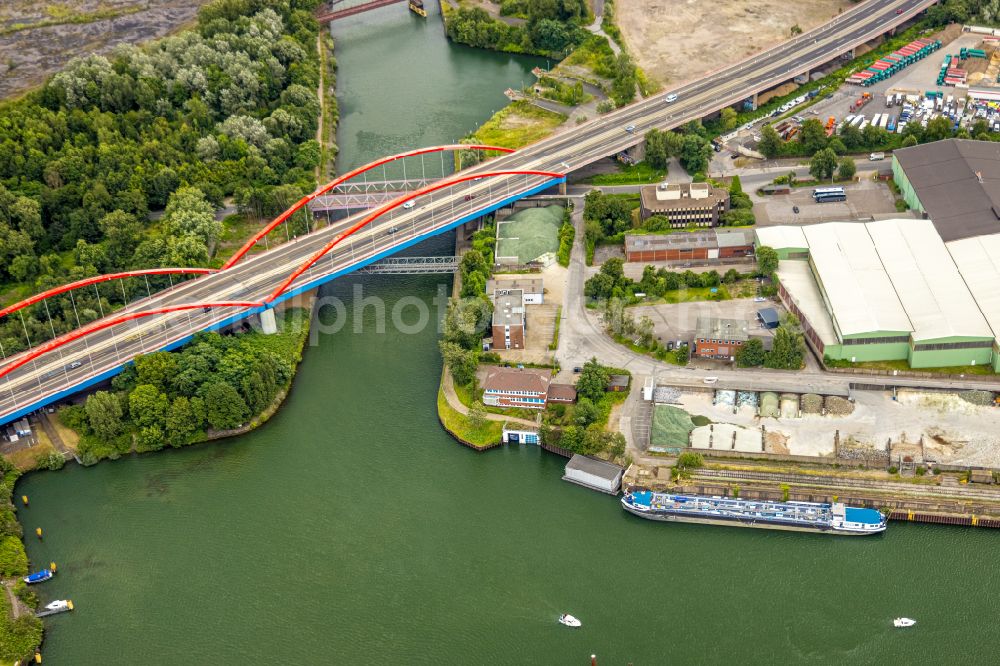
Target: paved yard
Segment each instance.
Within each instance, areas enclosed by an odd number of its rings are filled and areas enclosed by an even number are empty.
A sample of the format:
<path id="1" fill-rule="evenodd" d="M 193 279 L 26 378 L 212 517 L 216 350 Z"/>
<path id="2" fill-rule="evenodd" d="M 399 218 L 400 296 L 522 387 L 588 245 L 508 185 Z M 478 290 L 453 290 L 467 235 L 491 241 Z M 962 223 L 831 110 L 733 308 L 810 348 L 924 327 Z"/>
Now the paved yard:
<path id="1" fill-rule="evenodd" d="M 664 344 L 668 341 L 679 339 L 689 341 L 693 336 L 699 317 L 713 317 L 746 319 L 751 322 L 751 333 L 759 335 L 770 335 L 771 331 L 759 327 L 756 318 L 757 310 L 764 307 L 774 307 L 783 312 L 780 305 L 772 301 L 759 303 L 751 299 L 735 299 L 726 301 L 706 301 L 687 303 L 639 306 L 627 309 L 637 320 L 646 315 L 654 322 L 654 333 Z"/>
<path id="2" fill-rule="evenodd" d="M 788 195 L 776 195 L 765 197 L 754 197 L 757 201 L 753 209 L 756 216 L 758 226 L 789 224 L 808 224 L 831 221 L 871 220 L 872 216 L 884 217 L 888 215 L 897 215 L 893 196 L 885 183 L 870 180 L 863 181 L 845 186 L 848 200 L 844 202 L 814 203 L 812 196 L 812 188 L 798 188 Z M 794 210 L 795 206 L 800 210 L 797 214 Z M 907 212 L 899 216 L 909 216 Z"/>

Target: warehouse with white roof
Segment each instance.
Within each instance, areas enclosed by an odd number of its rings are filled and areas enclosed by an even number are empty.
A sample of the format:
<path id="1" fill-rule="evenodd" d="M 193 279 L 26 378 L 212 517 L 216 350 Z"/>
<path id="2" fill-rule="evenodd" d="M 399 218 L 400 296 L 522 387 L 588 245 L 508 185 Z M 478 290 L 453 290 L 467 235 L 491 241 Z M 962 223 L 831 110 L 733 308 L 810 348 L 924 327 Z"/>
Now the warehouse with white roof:
<path id="1" fill-rule="evenodd" d="M 778 227 L 757 231 L 758 245 L 779 241 L 795 247 L 800 232 L 807 247 L 804 259 L 781 259 L 777 273 L 779 294 L 788 309 L 798 316 L 811 346 L 823 357 L 851 362 L 905 360 L 914 368 L 941 367 L 1000 363 L 996 356 L 996 340 L 1000 331 L 1000 302 L 987 286 L 1000 284 L 1000 258 L 995 265 L 989 255 L 1000 257 L 1000 236 L 990 241 L 974 238 L 961 241 L 954 253 L 976 258 L 989 277 L 973 276 L 974 267 L 961 267 L 964 260 L 956 257 L 929 220 L 896 219 L 873 222 L 835 222 L 795 228 L 795 233 Z"/>

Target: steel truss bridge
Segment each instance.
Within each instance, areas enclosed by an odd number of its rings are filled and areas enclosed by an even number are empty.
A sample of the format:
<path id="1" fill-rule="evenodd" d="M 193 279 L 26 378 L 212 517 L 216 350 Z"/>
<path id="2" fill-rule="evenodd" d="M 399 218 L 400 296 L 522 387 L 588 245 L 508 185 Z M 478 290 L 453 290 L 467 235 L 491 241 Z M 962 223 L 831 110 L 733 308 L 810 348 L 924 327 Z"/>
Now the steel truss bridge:
<path id="1" fill-rule="evenodd" d="M 567 173 L 638 145 L 648 129 L 673 129 L 780 84 L 829 61 L 913 18 L 936 0 L 866 0 L 826 24 L 764 52 L 562 132 L 517 151 L 497 147 L 457 145 L 433 147 L 390 156 L 351 171 L 306 196 L 268 224 L 218 270 L 170 268 L 102 276 L 58 287 L 1 310 L 0 317 L 24 317 L 26 308 L 44 322 L 50 298 L 58 298 L 77 315 L 73 293 L 105 282 L 144 279 L 152 275 L 194 274 L 198 276 L 129 304 L 88 324 L 77 318 L 78 328 L 43 343 L 27 339 L 28 349 L 12 355 L 0 348 L 0 425 L 113 376 L 139 354 L 180 347 L 201 330 L 218 330 L 253 315 L 269 316 L 276 305 L 525 197 L 565 184 Z M 477 151 L 490 158 L 452 175 L 445 176 L 341 219 L 322 225 L 292 239 L 286 223 L 311 214 L 307 210 L 320 197 L 336 193 L 338 187 L 383 166 L 430 155 L 463 150 Z M 285 242 L 272 247 L 267 236 L 285 225 Z M 676 102 L 666 103 L 666 94 L 677 94 Z"/>

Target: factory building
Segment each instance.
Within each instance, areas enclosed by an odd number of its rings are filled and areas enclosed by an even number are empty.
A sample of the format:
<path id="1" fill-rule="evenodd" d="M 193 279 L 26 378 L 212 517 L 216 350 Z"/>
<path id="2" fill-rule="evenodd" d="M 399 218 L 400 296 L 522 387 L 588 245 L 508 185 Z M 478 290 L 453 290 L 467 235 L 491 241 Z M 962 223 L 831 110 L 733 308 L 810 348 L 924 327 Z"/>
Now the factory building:
<path id="1" fill-rule="evenodd" d="M 788 310 L 800 318 L 808 343 L 820 356 L 853 362 L 905 360 L 913 369 L 1000 363 L 996 352 L 1000 321 L 1000 301 L 992 293 L 1000 277 L 1000 253 L 1000 236 L 977 237 L 946 244 L 931 220 L 895 219 L 867 223 L 849 222 L 826 223 L 798 228 L 803 235 L 778 228 L 757 231 L 758 245 L 770 245 L 782 256 L 777 273 L 779 295 Z"/>

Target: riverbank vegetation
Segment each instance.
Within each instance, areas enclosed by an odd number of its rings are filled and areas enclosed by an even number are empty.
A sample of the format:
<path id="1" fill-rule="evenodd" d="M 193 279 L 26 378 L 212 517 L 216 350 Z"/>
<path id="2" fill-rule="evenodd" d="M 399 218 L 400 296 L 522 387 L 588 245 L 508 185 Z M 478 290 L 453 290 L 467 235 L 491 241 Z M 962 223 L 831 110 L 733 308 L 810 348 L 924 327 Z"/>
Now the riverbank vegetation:
<path id="1" fill-rule="evenodd" d="M 208 266 L 223 230 L 213 215 L 229 196 L 246 215 L 257 218 L 279 212 L 315 186 L 314 171 L 321 157 L 317 142 L 319 63 L 316 46 L 319 28 L 311 13 L 319 0 L 215 0 L 201 8 L 195 28 L 141 47 L 121 45 L 109 55 L 76 59 L 38 90 L 0 107 L 5 122 L 0 128 L 0 300 L 11 301 L 67 281 L 118 270 L 167 266 Z M 24 311 L 24 322 L 7 320 L 0 324 L 0 340 L 7 355 L 26 348 L 25 329 L 32 346 L 88 322 L 147 291 L 142 279 L 122 285 L 108 285 L 80 295 L 73 309 L 69 299 L 54 299 Z M 166 208 L 159 221 L 149 212 Z M 167 286 L 167 281 L 151 280 L 152 287 Z"/>
<path id="2" fill-rule="evenodd" d="M 468 415 L 460 413 L 449 404 L 444 392 L 443 388 L 439 388 L 437 400 L 438 416 L 444 428 L 455 437 L 464 442 L 477 448 L 486 448 L 501 441 L 503 425 L 501 422 L 486 419 L 484 414 L 479 410 L 471 410 Z"/>
<path id="3" fill-rule="evenodd" d="M 190 344 L 175 352 L 156 352 L 137 357 L 134 363 L 113 379 L 110 391 L 97 391 L 88 397 L 85 404 L 64 407 L 58 417 L 80 435 L 78 453 L 83 464 L 93 464 L 103 459 L 115 459 L 126 453 L 159 450 L 166 446 L 179 447 L 206 440 L 219 433 L 240 428 L 268 411 L 287 392 L 308 333 L 309 310 L 293 308 L 285 311 L 278 334 L 270 335 L 252 331 L 229 335 L 198 333 Z"/>
<path id="4" fill-rule="evenodd" d="M 559 245 L 557 253 L 557 260 L 560 265 L 568 268 L 576 231 L 571 219 L 572 213 L 568 206 L 564 211 L 564 215 L 563 222 L 559 230 Z"/>
<path id="5" fill-rule="evenodd" d="M 628 391 L 614 392 L 608 390 L 608 384 L 612 374 L 630 375 L 627 371 L 602 365 L 593 357 L 582 366 L 576 385 L 578 401 L 574 404 L 549 404 L 542 415 L 543 423 L 540 429 L 540 436 L 543 443 L 586 455 L 599 455 L 615 461 L 624 455 L 626 444 L 624 436 L 614 428 L 608 429 L 610 416 L 615 406 L 623 402 L 628 397 Z"/>
<path id="6" fill-rule="evenodd" d="M 566 115 L 540 108 L 525 100 L 519 100 L 511 103 L 496 113 L 468 138 L 472 142 L 487 145 L 517 149 L 546 137 L 566 120 Z"/>
<path id="7" fill-rule="evenodd" d="M 13 502 L 13 490 L 20 472 L 8 461 L 0 456 L 0 555 L 0 575 L 5 579 L 15 579 L 10 584 L 16 597 L 29 606 L 30 610 L 16 618 L 7 593 L 0 593 L 0 660 L 9 663 L 30 657 L 42 640 L 42 622 L 32 614 L 37 601 L 34 594 L 21 579 L 28 573 L 28 560 L 22 539 L 23 531 L 17 519 Z"/>
<path id="8" fill-rule="evenodd" d="M 588 33 L 581 27 L 593 18 L 586 0 L 562 0 L 556 3 L 549 0 L 504 0 L 500 7 L 500 14 L 515 20 L 496 19 L 476 3 L 459 0 L 456 7 L 446 0 L 441 5 L 446 34 L 453 41 L 470 46 L 514 53 L 520 53 L 562 58 Z"/>

